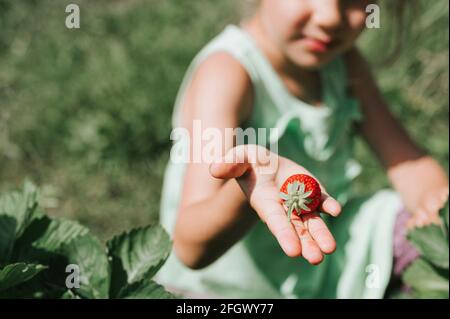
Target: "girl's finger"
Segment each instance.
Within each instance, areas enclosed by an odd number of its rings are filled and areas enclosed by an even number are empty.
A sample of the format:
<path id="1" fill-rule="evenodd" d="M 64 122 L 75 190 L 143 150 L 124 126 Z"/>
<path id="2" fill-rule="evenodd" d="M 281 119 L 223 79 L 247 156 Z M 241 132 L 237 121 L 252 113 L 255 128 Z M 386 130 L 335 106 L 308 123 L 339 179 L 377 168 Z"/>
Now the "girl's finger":
<path id="1" fill-rule="evenodd" d="M 426 209 L 425 214 L 423 217 L 423 222 L 425 226 L 433 224 L 438 225 L 442 224 L 441 223 L 441 219 L 439 217 L 439 212 L 434 210 L 427 210 Z"/>
<path id="2" fill-rule="evenodd" d="M 436 197 L 428 199 L 429 200 L 424 203 L 424 208 L 425 208 L 428 214 L 438 214 L 438 213 L 442 206 L 442 202 L 439 197 L 439 196 Z"/>
<path id="3" fill-rule="evenodd" d="M 415 212 L 413 218 L 413 222 L 415 227 L 420 228 L 425 226 L 427 222 L 427 215 L 424 209 L 422 208 L 419 209 L 419 210 Z"/>
<path id="4" fill-rule="evenodd" d="M 267 225 L 269 229 L 276 238 L 286 255 L 290 257 L 299 257 L 303 251 L 298 237 L 295 232 L 293 225 L 289 223 L 283 206 L 278 202 L 274 200 L 265 199 L 259 199 L 254 201 L 253 207 Z"/>
<path id="5" fill-rule="evenodd" d="M 413 216 L 407 221 L 407 229 L 410 230 L 416 227 L 416 218 L 417 217 Z"/>
<path id="6" fill-rule="evenodd" d="M 327 226 L 318 213 L 313 213 L 311 214 L 307 214 L 303 216 L 303 219 L 307 225 L 309 232 L 323 253 L 330 254 L 334 252 L 336 248 L 336 242 L 333 236 L 329 230 Z"/>
<path id="7" fill-rule="evenodd" d="M 318 209 L 324 213 L 325 213 L 334 217 L 336 217 L 340 215 L 342 208 L 339 202 L 329 195 L 324 186 L 318 181 L 321 191 L 321 203 Z M 317 180 L 318 180 L 314 175 L 310 175 L 312 176 Z"/>
<path id="8" fill-rule="evenodd" d="M 324 191 L 322 189 L 322 195 L 321 204 L 319 208 L 322 212 L 326 213 L 334 217 L 336 217 L 340 215 L 342 209 L 340 204 L 333 198 Z"/>
<path id="9" fill-rule="evenodd" d="M 296 215 L 292 215 L 291 222 L 293 224 L 297 234 L 300 239 L 303 257 L 310 263 L 314 265 L 320 264 L 323 259 L 323 255 L 319 247 L 312 237 L 307 227 L 307 224 L 301 219 L 303 218 Z"/>

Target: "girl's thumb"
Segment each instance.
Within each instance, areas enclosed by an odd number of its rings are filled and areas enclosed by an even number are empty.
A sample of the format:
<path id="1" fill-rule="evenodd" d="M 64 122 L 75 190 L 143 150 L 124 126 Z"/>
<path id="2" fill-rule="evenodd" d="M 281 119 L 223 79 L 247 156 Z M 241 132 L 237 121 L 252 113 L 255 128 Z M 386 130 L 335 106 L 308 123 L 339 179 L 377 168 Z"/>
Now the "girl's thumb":
<path id="1" fill-rule="evenodd" d="M 247 144 L 234 147 L 228 151 L 226 155 L 221 160 L 210 165 L 210 172 L 213 177 L 225 179 L 226 178 L 237 178 L 241 176 L 254 164 L 257 168 L 260 167 L 257 171 L 262 173 L 267 172 L 263 170 L 266 169 L 268 173 L 273 173 L 276 168 L 278 163 L 277 156 L 273 154 L 264 147 L 257 145 L 245 145 Z"/>
<path id="2" fill-rule="evenodd" d="M 227 153 L 220 161 L 212 163 L 209 168 L 210 173 L 213 177 L 222 179 L 237 178 L 243 175 L 247 170 L 250 166 L 246 149 L 248 147 L 242 145 L 240 146 L 234 147 L 227 152 Z"/>
<path id="3" fill-rule="evenodd" d="M 237 178 L 243 175 L 247 170 L 250 166 L 250 164 L 246 163 L 230 163 L 223 162 L 219 163 L 214 163 L 210 165 L 209 170 L 211 175 L 216 178 L 223 179 Z"/>

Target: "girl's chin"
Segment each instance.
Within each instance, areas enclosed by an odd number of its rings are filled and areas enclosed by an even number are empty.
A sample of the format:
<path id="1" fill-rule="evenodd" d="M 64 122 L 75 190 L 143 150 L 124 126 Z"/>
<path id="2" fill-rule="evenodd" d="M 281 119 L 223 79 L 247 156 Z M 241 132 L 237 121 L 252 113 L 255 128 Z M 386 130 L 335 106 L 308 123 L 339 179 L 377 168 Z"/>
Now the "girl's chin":
<path id="1" fill-rule="evenodd" d="M 294 64 L 299 66 L 300 67 L 310 69 L 318 69 L 332 60 L 333 56 L 329 54 L 324 54 L 322 53 L 318 54 L 305 51 L 300 52 L 302 53 L 296 52 L 295 55 L 291 55 L 290 59 Z"/>

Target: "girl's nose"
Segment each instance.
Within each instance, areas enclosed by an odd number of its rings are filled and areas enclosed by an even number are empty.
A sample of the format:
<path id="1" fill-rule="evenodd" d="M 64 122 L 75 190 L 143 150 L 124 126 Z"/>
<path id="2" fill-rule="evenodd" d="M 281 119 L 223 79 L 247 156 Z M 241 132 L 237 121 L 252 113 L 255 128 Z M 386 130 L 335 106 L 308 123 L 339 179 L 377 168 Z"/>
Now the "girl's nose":
<path id="1" fill-rule="evenodd" d="M 317 1 L 313 1 L 314 11 L 314 20 L 317 25 L 325 31 L 331 32 L 337 29 L 341 26 L 343 19 L 342 11 L 340 4 L 341 0 L 321 0 Z"/>

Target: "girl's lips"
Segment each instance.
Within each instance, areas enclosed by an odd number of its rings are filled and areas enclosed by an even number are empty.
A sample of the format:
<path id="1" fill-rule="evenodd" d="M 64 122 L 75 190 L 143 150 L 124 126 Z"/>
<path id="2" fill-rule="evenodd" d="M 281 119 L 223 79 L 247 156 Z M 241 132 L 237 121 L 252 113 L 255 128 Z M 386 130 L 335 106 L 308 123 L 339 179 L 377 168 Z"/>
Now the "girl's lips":
<path id="1" fill-rule="evenodd" d="M 308 48 L 312 51 L 316 52 L 321 53 L 327 52 L 330 48 L 331 47 L 330 42 L 325 42 L 312 38 L 304 38 L 303 41 Z"/>

